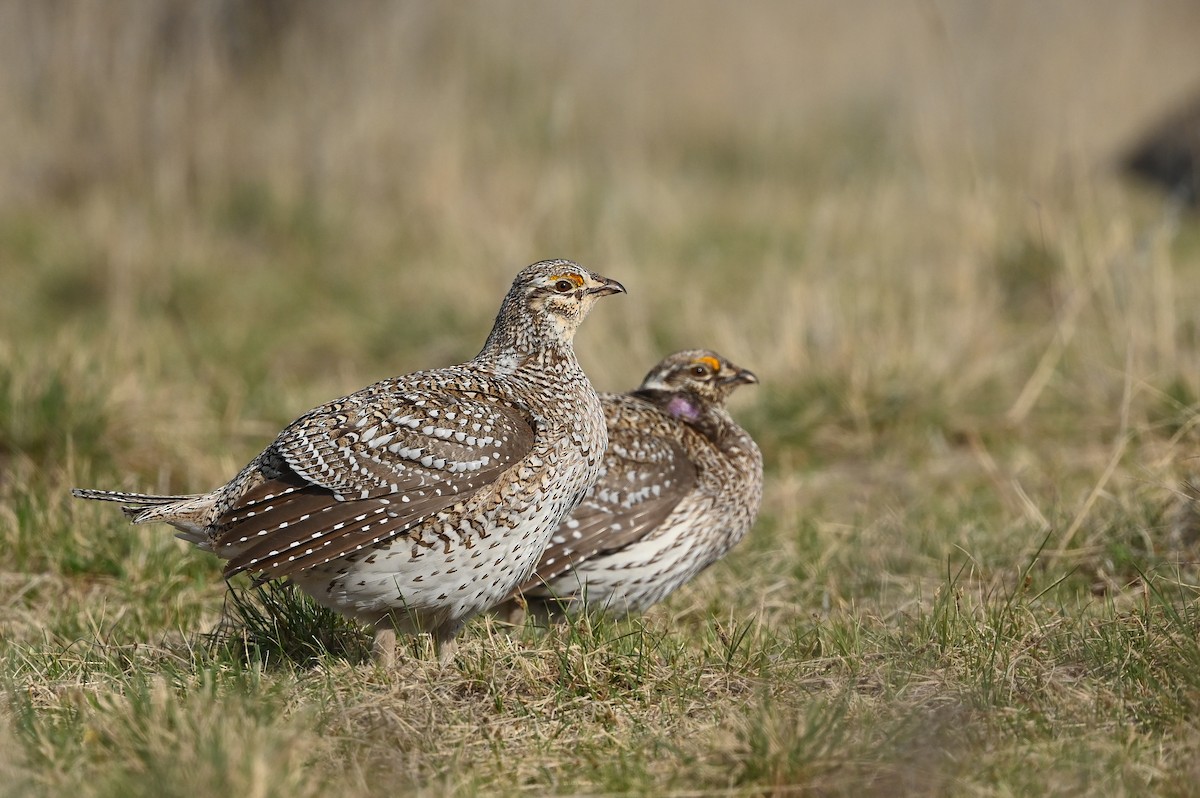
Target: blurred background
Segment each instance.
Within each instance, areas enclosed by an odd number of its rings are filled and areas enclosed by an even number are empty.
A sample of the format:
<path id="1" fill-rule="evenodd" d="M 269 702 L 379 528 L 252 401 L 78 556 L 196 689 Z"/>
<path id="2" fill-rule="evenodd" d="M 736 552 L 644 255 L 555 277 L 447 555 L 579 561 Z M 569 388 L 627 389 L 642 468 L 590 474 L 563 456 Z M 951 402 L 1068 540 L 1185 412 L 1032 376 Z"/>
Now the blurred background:
<path id="1" fill-rule="evenodd" d="M 1195 217 L 1172 215 L 1162 194 L 1122 173 L 1120 163 L 1153 126 L 1200 89 L 1200 7 L 1192 2 L 758 2 L 454 3 L 191 0 L 56 1 L 0 4 L 0 368 L 6 461 L 156 489 L 197 490 L 221 482 L 301 410 L 386 376 L 462 360 L 477 352 L 513 273 L 541 257 L 569 257 L 627 284 L 630 295 L 597 308 L 577 339 L 584 364 L 601 390 L 629 389 L 668 350 L 705 345 L 760 373 L 764 385 L 737 397 L 735 409 L 764 444 L 780 517 L 793 507 L 867 523 L 905 493 L 861 494 L 872 479 L 963 482 L 965 464 L 989 492 L 1012 473 L 1026 476 L 1036 513 L 1015 493 L 1004 507 L 1025 520 L 1075 502 L 1067 476 L 1092 486 L 1120 429 L 1149 430 L 1161 447 L 1142 462 L 1170 463 L 1191 430 L 1200 374 L 1198 245 Z M 1133 484 L 1170 485 L 1174 473 L 1133 473 Z M 841 489 L 871 505 L 836 504 Z"/>
<path id="2" fill-rule="evenodd" d="M 651 794 L 993 795 L 1193 794 L 1200 775 L 1197 593 L 1200 574 L 1200 216 L 1194 208 L 1199 141 L 1200 21 L 1196 0 L 811 1 L 395 2 L 296 0 L 6 0 L 0 13 L 0 794 L 142 795 Z M 73 485 L 182 494 L 220 486 L 304 410 L 386 377 L 473 357 L 516 271 L 546 257 L 568 257 L 626 284 L 629 294 L 599 303 L 576 337 L 582 363 L 600 390 L 628 390 L 667 351 L 712 347 L 761 378 L 733 398 L 732 410 L 765 451 L 765 501 L 755 529 L 728 557 L 637 620 L 555 636 L 472 622 L 454 669 L 373 674 L 333 654 L 318 669 L 244 649 L 219 561 L 155 527 L 131 527 L 113 507 L 71 500 Z M 277 637 L 307 643 L 311 634 L 295 624 Z"/>

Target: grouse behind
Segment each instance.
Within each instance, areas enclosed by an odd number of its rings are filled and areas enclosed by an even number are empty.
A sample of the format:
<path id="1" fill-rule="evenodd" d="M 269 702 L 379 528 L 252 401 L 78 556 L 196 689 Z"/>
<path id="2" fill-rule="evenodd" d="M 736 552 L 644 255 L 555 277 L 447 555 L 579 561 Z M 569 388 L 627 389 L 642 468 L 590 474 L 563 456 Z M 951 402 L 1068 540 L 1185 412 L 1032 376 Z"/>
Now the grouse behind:
<path id="1" fill-rule="evenodd" d="M 652 369 L 638 389 L 628 394 L 602 394 L 610 441 L 600 477 L 582 502 L 555 532 L 532 577 L 517 591 L 537 617 L 577 611 L 587 604 L 617 614 L 641 611 L 661 600 L 724 555 L 743 538 L 755 520 L 762 497 L 762 457 L 756 443 L 727 413 L 724 402 L 738 386 L 757 382 L 755 375 L 710 350 L 687 350 L 671 354 Z M 500 613 L 516 618 L 511 601 Z"/>

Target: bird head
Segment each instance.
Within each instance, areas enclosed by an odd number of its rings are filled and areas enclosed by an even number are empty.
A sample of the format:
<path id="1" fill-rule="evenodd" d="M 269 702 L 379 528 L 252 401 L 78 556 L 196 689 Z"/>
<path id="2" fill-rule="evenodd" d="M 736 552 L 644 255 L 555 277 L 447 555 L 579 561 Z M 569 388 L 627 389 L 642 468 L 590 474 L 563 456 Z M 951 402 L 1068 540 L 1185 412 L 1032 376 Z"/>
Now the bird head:
<path id="1" fill-rule="evenodd" d="M 670 414 L 692 422 L 702 415 L 706 405 L 721 407 L 736 388 L 741 385 L 759 383 L 753 372 L 740 367 L 712 350 L 682 350 L 668 356 L 658 363 L 646 376 L 638 391 L 659 394 L 660 402 Z"/>
<path id="2" fill-rule="evenodd" d="M 569 260 L 545 260 L 527 267 L 518 273 L 502 304 L 491 333 L 480 354 L 508 359 L 521 357 L 570 345 L 578 326 L 587 315 L 595 301 L 601 297 L 626 292 L 620 283 L 594 273 Z"/>
<path id="3" fill-rule="evenodd" d="M 626 292 L 619 282 L 600 276 L 568 260 L 551 260 L 540 262 L 524 269 L 514 281 L 513 292 L 520 291 L 528 308 L 534 315 L 550 317 L 555 323 L 572 332 L 585 317 L 596 300 L 601 297 Z"/>

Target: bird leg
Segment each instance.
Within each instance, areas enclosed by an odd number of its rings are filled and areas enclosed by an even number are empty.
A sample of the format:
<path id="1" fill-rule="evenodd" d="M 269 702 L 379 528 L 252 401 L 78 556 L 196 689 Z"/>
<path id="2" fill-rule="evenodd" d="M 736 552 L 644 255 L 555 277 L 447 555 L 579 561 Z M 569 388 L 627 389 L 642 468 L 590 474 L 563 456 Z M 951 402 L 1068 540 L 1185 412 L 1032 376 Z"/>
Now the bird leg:
<path id="1" fill-rule="evenodd" d="M 514 626 L 522 626 L 527 616 L 528 603 L 524 595 L 518 592 L 496 609 L 496 616 L 502 621 Z"/>
<path id="2" fill-rule="evenodd" d="M 375 624 L 372 648 L 372 661 L 381 668 L 390 669 L 396 664 L 396 645 L 397 641 L 396 630 L 391 620 L 388 616 Z"/>
<path id="3" fill-rule="evenodd" d="M 440 667 L 445 668 L 453 661 L 458 648 L 457 635 L 463 624 L 460 620 L 445 623 L 435 629 L 432 634 L 434 644 L 434 648 Z"/>

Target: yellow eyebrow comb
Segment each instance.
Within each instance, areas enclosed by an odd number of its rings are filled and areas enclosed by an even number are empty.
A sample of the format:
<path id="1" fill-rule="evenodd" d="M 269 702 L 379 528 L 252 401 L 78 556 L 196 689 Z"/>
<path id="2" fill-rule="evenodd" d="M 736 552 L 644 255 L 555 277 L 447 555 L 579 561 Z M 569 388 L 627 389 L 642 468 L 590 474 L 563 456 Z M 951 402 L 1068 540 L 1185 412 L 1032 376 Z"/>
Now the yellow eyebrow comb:
<path id="1" fill-rule="evenodd" d="M 695 362 L 704 364 L 709 366 L 712 370 L 715 373 L 720 371 L 720 364 L 718 360 L 710 356 L 703 356 L 698 358 L 697 358 Z"/>
<path id="2" fill-rule="evenodd" d="M 572 273 L 567 274 L 561 274 L 552 276 L 550 281 L 556 281 L 564 279 L 568 280 L 578 287 L 583 286 L 584 280 L 580 275 Z"/>

